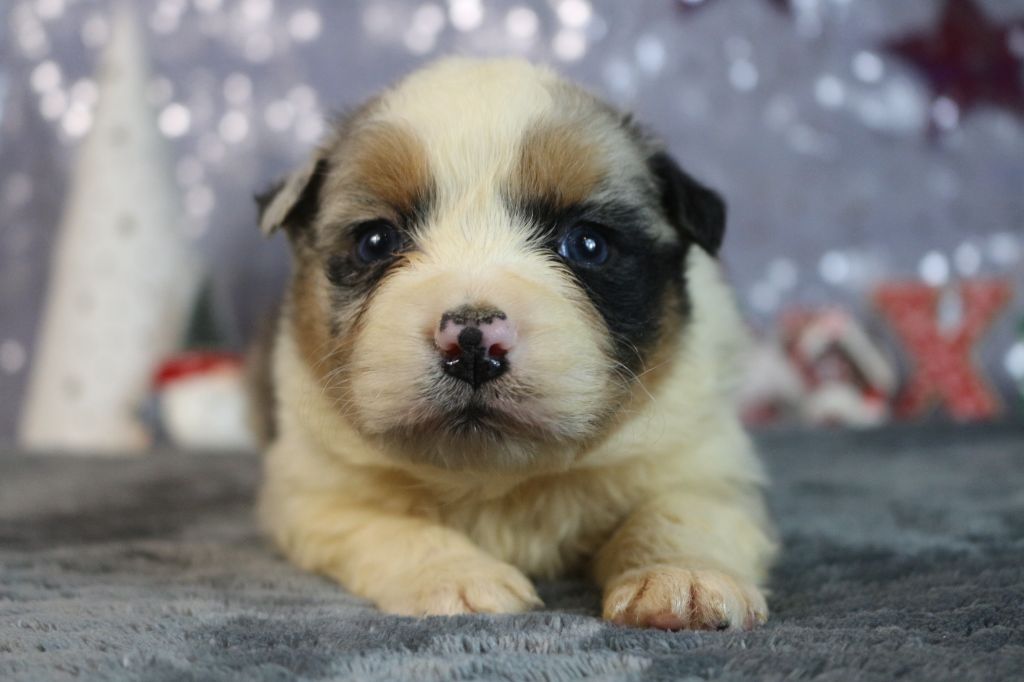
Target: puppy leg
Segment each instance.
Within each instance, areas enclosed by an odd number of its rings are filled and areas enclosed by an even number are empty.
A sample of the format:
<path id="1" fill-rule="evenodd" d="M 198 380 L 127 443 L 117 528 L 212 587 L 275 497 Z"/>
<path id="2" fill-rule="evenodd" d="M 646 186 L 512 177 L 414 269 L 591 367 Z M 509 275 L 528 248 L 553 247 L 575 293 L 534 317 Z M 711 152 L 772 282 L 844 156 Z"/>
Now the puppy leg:
<path id="1" fill-rule="evenodd" d="M 373 601 L 384 611 L 413 616 L 473 613 L 508 613 L 525 611 L 542 604 L 531 583 L 518 569 L 487 554 L 458 532 L 427 519 L 349 502 L 321 492 L 301 492 L 292 490 L 287 496 L 264 495 L 262 510 L 265 522 L 286 554 L 301 567 L 335 578 L 352 592 Z"/>
<path id="2" fill-rule="evenodd" d="M 764 522 L 758 498 L 738 494 L 721 497 L 679 490 L 656 498 L 633 512 L 595 557 L 594 574 L 603 589 L 603 617 L 621 624 L 668 629 L 706 629 L 751 628 L 767 620 L 767 606 L 759 587 L 775 548 Z"/>

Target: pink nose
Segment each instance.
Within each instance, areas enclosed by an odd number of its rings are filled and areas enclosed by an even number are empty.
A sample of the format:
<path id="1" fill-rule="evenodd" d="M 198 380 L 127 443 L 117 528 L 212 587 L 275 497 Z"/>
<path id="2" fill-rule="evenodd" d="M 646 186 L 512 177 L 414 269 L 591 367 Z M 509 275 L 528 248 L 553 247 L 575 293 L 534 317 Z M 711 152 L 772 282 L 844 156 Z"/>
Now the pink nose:
<path id="1" fill-rule="evenodd" d="M 441 355 L 443 371 L 448 375 L 471 384 L 474 388 L 503 374 L 508 368 L 508 354 L 516 343 L 516 331 L 503 312 L 494 309 L 464 306 L 444 314 L 435 333 L 435 343 Z"/>

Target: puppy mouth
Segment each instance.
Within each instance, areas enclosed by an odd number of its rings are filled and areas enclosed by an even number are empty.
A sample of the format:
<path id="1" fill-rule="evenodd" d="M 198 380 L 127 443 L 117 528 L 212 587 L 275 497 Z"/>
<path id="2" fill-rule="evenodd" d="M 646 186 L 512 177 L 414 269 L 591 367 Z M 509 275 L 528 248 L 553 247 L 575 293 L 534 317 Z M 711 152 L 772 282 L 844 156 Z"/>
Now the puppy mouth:
<path id="1" fill-rule="evenodd" d="M 449 402 L 425 401 L 408 412 L 406 421 L 382 434 L 398 456 L 450 470 L 520 469 L 533 466 L 552 443 L 562 442 L 556 432 L 544 424 L 544 419 L 532 412 L 528 406 L 509 402 L 507 398 L 484 397 L 475 392 L 462 400 Z"/>
<path id="2" fill-rule="evenodd" d="M 437 425 L 442 431 L 455 436 L 463 436 L 486 435 L 498 436 L 506 434 L 515 429 L 512 420 L 507 416 L 480 402 L 473 402 L 462 407 L 452 410 L 440 417 Z"/>
<path id="3" fill-rule="evenodd" d="M 521 396 L 507 386 L 495 386 L 467 390 L 460 384 L 442 380 L 436 390 L 425 396 L 426 403 L 430 405 L 429 415 L 418 424 L 419 429 L 455 437 L 486 437 L 491 440 L 514 437 L 536 439 L 545 429 L 540 418 L 525 407 Z"/>

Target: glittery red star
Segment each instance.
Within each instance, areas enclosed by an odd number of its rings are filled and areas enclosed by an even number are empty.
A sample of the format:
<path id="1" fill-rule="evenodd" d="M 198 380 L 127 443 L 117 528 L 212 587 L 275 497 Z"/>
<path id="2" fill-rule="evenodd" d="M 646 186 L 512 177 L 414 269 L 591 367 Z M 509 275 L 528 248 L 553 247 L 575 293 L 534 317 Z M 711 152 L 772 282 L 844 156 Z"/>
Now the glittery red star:
<path id="1" fill-rule="evenodd" d="M 1022 78 L 1022 58 L 1011 49 L 1011 37 L 1014 31 L 1024 29 L 1024 19 L 1002 25 L 991 21 L 973 0 L 948 0 L 935 26 L 925 32 L 907 35 L 886 44 L 884 48 L 913 64 L 929 84 L 936 102 L 946 99 L 945 107 L 933 106 L 933 125 L 949 129 L 964 115 L 979 104 L 987 103 L 1014 111 L 1019 115 L 1024 115 L 1024 82 Z M 956 108 L 949 107 L 948 101 L 954 103 Z"/>
<path id="2" fill-rule="evenodd" d="M 701 9 L 711 4 L 714 0 L 676 0 L 676 6 L 684 11 Z M 782 12 L 788 13 L 790 8 L 789 5 L 790 0 L 766 0 L 772 5 Z"/>

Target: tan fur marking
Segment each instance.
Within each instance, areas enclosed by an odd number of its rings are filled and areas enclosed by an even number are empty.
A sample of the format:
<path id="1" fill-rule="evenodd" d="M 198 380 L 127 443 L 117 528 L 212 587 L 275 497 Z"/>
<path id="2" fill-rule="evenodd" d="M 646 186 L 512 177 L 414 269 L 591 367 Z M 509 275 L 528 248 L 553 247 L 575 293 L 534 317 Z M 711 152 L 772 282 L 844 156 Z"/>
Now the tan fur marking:
<path id="1" fill-rule="evenodd" d="M 331 352 L 327 315 L 322 303 L 324 286 L 317 282 L 318 275 L 314 260 L 309 261 L 299 264 L 291 285 L 289 306 L 287 310 L 293 324 L 296 342 L 306 361 L 316 374 L 322 377 L 325 369 L 329 369 L 331 364 L 323 362 L 324 355 Z"/>
<path id="2" fill-rule="evenodd" d="M 373 122 L 360 127 L 357 134 L 351 137 L 350 144 L 342 145 L 338 162 L 347 171 L 339 177 L 345 188 L 367 193 L 371 198 L 385 203 L 397 212 L 407 212 L 413 210 L 417 202 L 430 192 L 431 184 L 431 175 L 427 156 L 423 146 L 414 133 L 397 124 L 378 122 Z"/>
<path id="3" fill-rule="evenodd" d="M 534 128 L 524 135 L 521 145 L 519 162 L 513 177 L 513 192 L 524 198 L 542 198 L 554 201 L 557 206 L 567 206 L 582 201 L 592 193 L 606 174 L 596 147 L 585 140 L 577 127 L 566 124 L 544 124 Z"/>

